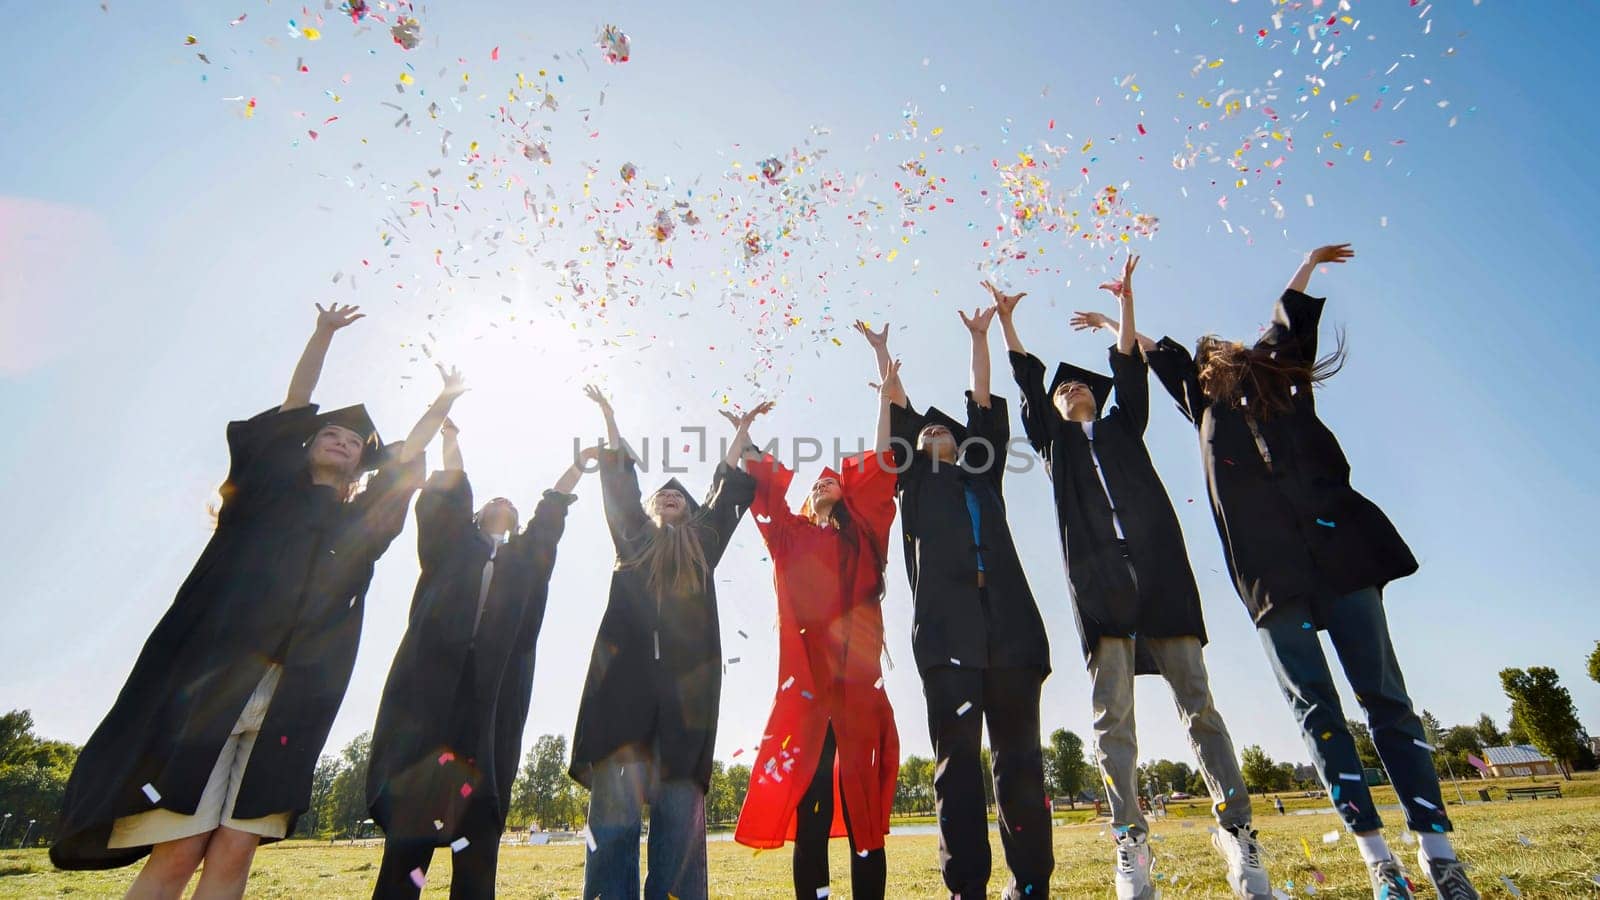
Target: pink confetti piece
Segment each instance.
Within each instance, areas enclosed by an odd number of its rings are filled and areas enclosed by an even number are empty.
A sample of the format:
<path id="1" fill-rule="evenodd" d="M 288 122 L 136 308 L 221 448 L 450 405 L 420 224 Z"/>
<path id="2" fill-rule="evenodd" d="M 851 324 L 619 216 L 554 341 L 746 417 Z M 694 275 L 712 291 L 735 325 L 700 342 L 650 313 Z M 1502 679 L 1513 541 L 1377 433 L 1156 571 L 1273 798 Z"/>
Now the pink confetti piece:
<path id="1" fill-rule="evenodd" d="M 426 882 L 426 876 L 420 867 L 412 869 L 409 874 L 410 880 L 419 890 L 423 888 Z"/>

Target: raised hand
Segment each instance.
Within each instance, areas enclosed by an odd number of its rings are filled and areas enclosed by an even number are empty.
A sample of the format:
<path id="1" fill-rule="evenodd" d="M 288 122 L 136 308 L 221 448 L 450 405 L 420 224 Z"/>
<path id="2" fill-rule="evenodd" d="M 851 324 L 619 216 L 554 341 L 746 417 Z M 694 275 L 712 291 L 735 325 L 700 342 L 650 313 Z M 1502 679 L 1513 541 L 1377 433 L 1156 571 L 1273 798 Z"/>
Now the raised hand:
<path id="1" fill-rule="evenodd" d="M 435 363 L 436 367 L 443 381 L 440 394 L 442 398 L 457 398 L 468 390 L 464 376 L 456 367 L 452 367 L 447 370 L 442 363 Z"/>
<path id="2" fill-rule="evenodd" d="M 881 396 L 893 399 L 904 394 L 899 374 L 902 361 L 896 358 L 889 363 L 881 384 L 870 385 L 878 390 Z"/>
<path id="3" fill-rule="evenodd" d="M 774 408 L 776 402 L 769 400 L 761 403 L 740 414 L 727 410 L 719 410 L 719 414 L 729 421 L 739 431 L 747 430 L 756 418 L 769 412 Z"/>
<path id="4" fill-rule="evenodd" d="M 1102 313 L 1091 311 L 1077 311 L 1068 322 L 1075 331 L 1094 330 L 1111 327 L 1111 319 Z"/>
<path id="5" fill-rule="evenodd" d="M 1342 264 L 1353 258 L 1355 254 L 1349 243 L 1320 246 L 1313 250 L 1307 255 L 1306 260 L 1309 264 L 1318 265 L 1327 263 Z"/>
<path id="6" fill-rule="evenodd" d="M 856 320 L 852 327 L 864 336 L 868 342 L 875 350 L 887 348 L 887 337 L 889 329 L 889 323 L 884 323 L 881 331 L 874 332 L 864 320 Z"/>
<path id="7" fill-rule="evenodd" d="M 333 302 L 329 307 L 325 308 L 320 304 L 315 304 L 319 314 L 316 323 L 318 329 L 331 332 L 341 329 L 364 317 L 359 311 L 359 305 L 341 305 Z"/>
<path id="8" fill-rule="evenodd" d="M 604 414 L 608 416 L 612 415 L 612 408 L 608 399 L 597 385 L 590 384 L 584 386 L 584 393 L 586 397 L 598 405 Z"/>
<path id="9" fill-rule="evenodd" d="M 985 308 L 975 309 L 970 317 L 964 311 L 958 310 L 958 314 L 964 324 L 974 336 L 985 336 L 991 321 L 998 311 L 998 305 L 992 305 Z"/>
<path id="10" fill-rule="evenodd" d="M 1017 305 L 1023 297 L 1027 296 L 1026 292 L 1007 294 L 1000 290 L 990 282 L 986 280 L 980 284 L 988 290 L 994 302 L 995 309 L 1002 320 L 1010 319 Z"/>
<path id="11" fill-rule="evenodd" d="M 1120 301 L 1126 296 L 1131 299 L 1132 293 L 1132 277 L 1140 258 L 1130 253 L 1125 261 L 1122 278 L 1101 283 L 1098 287 L 1110 293 Z"/>

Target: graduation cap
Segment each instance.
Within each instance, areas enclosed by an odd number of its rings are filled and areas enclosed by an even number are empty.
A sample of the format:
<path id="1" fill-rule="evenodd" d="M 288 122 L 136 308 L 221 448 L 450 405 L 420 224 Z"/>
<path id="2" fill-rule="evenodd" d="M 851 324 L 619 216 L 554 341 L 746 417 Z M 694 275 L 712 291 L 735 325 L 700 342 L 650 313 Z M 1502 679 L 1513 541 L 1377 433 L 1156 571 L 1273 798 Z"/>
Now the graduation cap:
<path id="1" fill-rule="evenodd" d="M 347 429 L 362 437 L 364 444 L 359 466 L 362 471 L 378 468 L 392 453 L 396 452 L 404 445 L 401 441 L 385 447 L 364 405 L 357 404 L 315 416 L 315 426 L 307 440 L 312 438 L 325 427 L 332 425 Z"/>
<path id="2" fill-rule="evenodd" d="M 656 493 L 666 490 L 674 490 L 684 497 L 688 507 L 686 519 L 694 516 L 700 512 L 700 505 L 689 491 L 675 478 L 671 478 L 657 489 Z"/>
<path id="3" fill-rule="evenodd" d="M 929 425 L 938 425 L 947 429 L 958 447 L 968 439 L 969 433 L 964 423 L 959 422 L 935 407 L 930 406 L 922 417 L 922 424 L 918 430 L 918 434 Z"/>
<path id="4" fill-rule="evenodd" d="M 1066 363 L 1060 363 L 1050 386 L 1048 394 L 1053 399 L 1057 391 L 1062 385 L 1072 382 L 1081 382 L 1089 388 L 1095 399 L 1097 411 L 1103 411 L 1112 391 L 1114 383 L 1111 377 Z"/>

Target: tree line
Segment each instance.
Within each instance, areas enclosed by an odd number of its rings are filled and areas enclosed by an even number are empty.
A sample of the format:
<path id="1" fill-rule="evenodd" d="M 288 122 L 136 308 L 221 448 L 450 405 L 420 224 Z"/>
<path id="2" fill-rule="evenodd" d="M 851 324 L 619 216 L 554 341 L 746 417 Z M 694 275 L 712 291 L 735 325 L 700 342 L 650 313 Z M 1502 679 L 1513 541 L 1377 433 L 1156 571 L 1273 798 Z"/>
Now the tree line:
<path id="1" fill-rule="evenodd" d="M 1598 764 L 1569 692 L 1552 668 L 1536 666 L 1525 669 L 1509 668 L 1498 673 L 1511 710 L 1505 732 L 1487 712 L 1471 723 L 1445 726 L 1427 709 L 1420 714 L 1440 775 L 1462 777 L 1476 771 L 1471 759 L 1483 760 L 1486 747 L 1530 743 L 1558 765 L 1567 778 L 1575 770 L 1594 770 Z M 36 735 L 29 710 L 13 710 L 0 716 L 0 847 L 39 846 L 53 841 L 66 784 L 80 748 Z M 541 735 L 528 752 L 514 784 L 508 826 L 571 831 L 584 828 L 588 793 L 567 776 L 568 748 L 564 735 Z M 298 820 L 294 836 L 321 839 L 375 836 L 368 821 L 364 794 L 371 735 L 364 733 L 320 760 L 314 774 L 310 808 Z M 1080 736 L 1058 727 L 1043 747 L 1047 789 L 1054 800 L 1072 805 L 1100 794 L 1097 769 Z M 1248 788 L 1255 793 L 1317 787 L 1305 768 L 1273 760 L 1256 744 L 1241 750 L 1241 768 Z M 750 765 L 715 761 L 706 812 L 710 825 L 732 826 L 742 806 L 750 775 Z M 892 809 L 897 815 L 933 814 L 934 760 L 912 754 L 901 762 Z M 1208 795 L 1199 772 L 1187 763 L 1156 759 L 1139 766 L 1141 783 L 1146 793 Z M 1364 767 L 1382 769 L 1368 726 L 1352 720 L 1348 722 Z M 1599 640 L 1585 662 L 1589 677 L 1600 683 L 1600 644 Z M 993 804 L 990 760 L 986 748 L 982 756 L 988 801 Z"/>

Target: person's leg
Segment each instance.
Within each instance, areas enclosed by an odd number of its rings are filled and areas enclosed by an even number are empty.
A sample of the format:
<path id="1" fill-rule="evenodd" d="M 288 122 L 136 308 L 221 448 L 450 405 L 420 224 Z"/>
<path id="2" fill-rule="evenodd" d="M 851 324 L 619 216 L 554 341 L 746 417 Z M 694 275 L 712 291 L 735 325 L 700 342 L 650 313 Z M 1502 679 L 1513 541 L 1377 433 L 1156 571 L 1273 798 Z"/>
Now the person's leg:
<path id="1" fill-rule="evenodd" d="M 644 897 L 648 900 L 704 900 L 708 895 L 705 808 L 705 795 L 698 783 L 686 778 L 662 782 L 651 799 L 647 873 Z"/>
<path id="2" fill-rule="evenodd" d="M 223 826 L 216 829 L 207 845 L 199 882 L 191 900 L 234 900 L 243 896 L 256 849 L 261 838 L 257 835 Z"/>
<path id="3" fill-rule="evenodd" d="M 1087 662 L 1094 710 L 1095 750 L 1111 809 L 1112 825 L 1117 832 L 1145 834 L 1149 828 L 1138 802 L 1137 751 L 1134 708 L 1134 640 L 1122 637 L 1100 637 Z"/>
<path id="4" fill-rule="evenodd" d="M 1349 830 L 1360 835 L 1377 834 L 1382 824 L 1363 776 L 1363 768 L 1345 718 L 1320 640 L 1307 612 L 1291 608 L 1274 610 L 1257 623 L 1258 633 L 1274 673 L 1296 719 L 1318 775 L 1329 792 L 1330 799 Z"/>
<path id="5" fill-rule="evenodd" d="M 1327 616 L 1329 636 L 1357 699 L 1365 710 L 1377 752 L 1397 792 L 1409 827 L 1420 835 L 1446 834 L 1453 828 L 1444 808 L 1440 785 L 1420 719 L 1414 711 L 1390 637 L 1380 591 L 1373 587 L 1347 595 L 1335 601 L 1337 615 Z"/>
<path id="6" fill-rule="evenodd" d="M 125 900 L 175 900 L 180 896 L 203 859 L 211 831 L 153 845 L 152 851 L 125 895 Z"/>
<path id="7" fill-rule="evenodd" d="M 950 666 L 937 666 L 922 675 L 935 768 L 934 789 L 939 832 L 939 853 L 944 882 L 951 893 L 966 897 L 984 897 L 991 868 L 986 802 L 980 757 L 983 719 L 983 671 Z"/>
<path id="8" fill-rule="evenodd" d="M 583 895 L 586 900 L 639 897 L 639 848 L 647 769 L 642 763 L 622 764 L 608 762 L 594 766 L 588 814 L 589 850 L 586 859 Z"/>
<path id="9" fill-rule="evenodd" d="M 1148 644 L 1162 675 L 1171 688 L 1178 711 L 1187 728 L 1190 741 L 1199 763 L 1200 771 L 1213 799 L 1213 813 L 1223 828 L 1249 828 L 1252 821 L 1251 802 L 1226 725 L 1213 700 L 1201 643 L 1195 636 L 1166 639 L 1148 639 Z"/>
<path id="10" fill-rule="evenodd" d="M 836 744 L 831 723 L 827 730 L 812 780 L 798 803 L 793 851 L 793 884 L 797 900 L 817 900 L 818 890 L 829 885 L 828 844 L 833 816 L 833 793 Z"/>
<path id="11" fill-rule="evenodd" d="M 386 838 L 379 871 L 372 896 L 373 900 L 412 900 L 420 896 L 435 849 L 433 842 L 401 838 Z"/>
<path id="12" fill-rule="evenodd" d="M 1003 898 L 1043 898 L 1049 895 L 1049 880 L 1054 867 L 1050 816 L 1045 785 L 1039 711 L 1043 674 L 1038 668 L 988 669 L 984 685 L 985 705 L 1002 848 L 1012 877 L 1002 894 Z"/>
<path id="13" fill-rule="evenodd" d="M 496 875 L 501 829 L 486 801 L 474 804 L 467 814 L 467 825 L 463 830 L 463 835 L 470 843 L 452 854 L 451 900 L 493 900 L 496 892 Z"/>
<path id="14" fill-rule="evenodd" d="M 842 791 L 840 801 L 852 857 L 851 862 L 851 897 L 855 900 L 883 900 L 886 894 L 887 867 L 885 849 L 881 848 L 863 853 L 858 848 L 853 829 L 850 824 L 849 809 Z"/>

